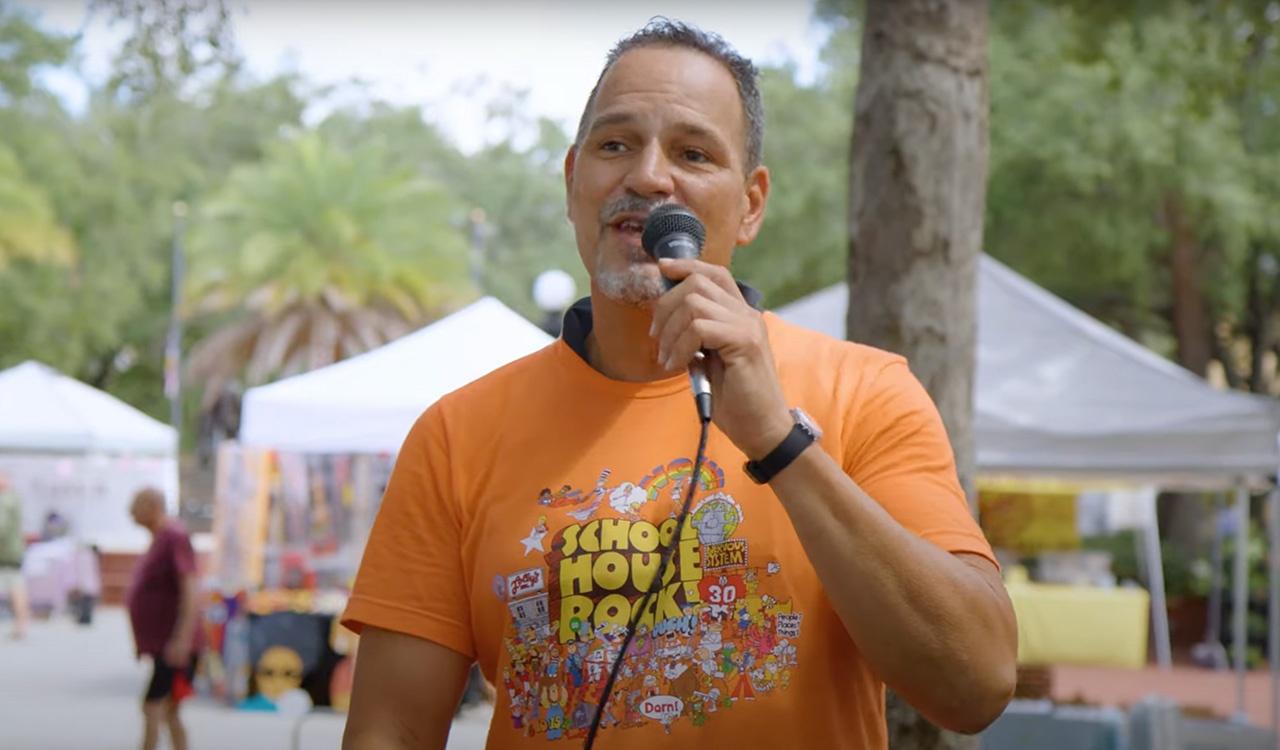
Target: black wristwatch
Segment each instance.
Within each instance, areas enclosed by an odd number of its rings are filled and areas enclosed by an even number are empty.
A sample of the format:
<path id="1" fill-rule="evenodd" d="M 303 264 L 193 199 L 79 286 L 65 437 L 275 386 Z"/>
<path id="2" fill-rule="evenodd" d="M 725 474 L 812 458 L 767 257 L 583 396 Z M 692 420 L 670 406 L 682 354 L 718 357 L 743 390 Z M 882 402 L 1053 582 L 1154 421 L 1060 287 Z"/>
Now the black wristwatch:
<path id="1" fill-rule="evenodd" d="M 744 470 L 751 479 L 759 484 L 767 484 L 778 473 L 784 469 L 810 445 L 821 438 L 822 432 L 810 416 L 798 407 L 790 410 L 795 422 L 791 431 L 770 453 L 758 460 L 750 460 L 745 463 Z"/>

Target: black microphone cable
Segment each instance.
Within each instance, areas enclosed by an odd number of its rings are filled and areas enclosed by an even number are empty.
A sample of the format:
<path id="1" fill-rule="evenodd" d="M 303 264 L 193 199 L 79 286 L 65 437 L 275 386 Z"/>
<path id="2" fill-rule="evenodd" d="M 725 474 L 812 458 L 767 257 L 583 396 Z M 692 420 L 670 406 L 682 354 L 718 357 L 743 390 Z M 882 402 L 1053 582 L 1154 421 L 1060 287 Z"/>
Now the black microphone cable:
<path id="1" fill-rule="evenodd" d="M 608 675 L 600 701 L 595 710 L 591 724 L 583 746 L 584 750 L 592 750 L 604 711 L 610 699 L 613 687 L 629 646 L 635 635 L 638 622 L 652 596 L 661 591 L 666 570 L 682 537 L 684 527 L 697 489 L 701 467 L 704 462 L 709 433 L 710 419 L 709 409 L 704 413 L 699 402 L 700 437 L 689 485 L 670 544 L 664 552 L 657 572 L 629 619 L 625 636 Z"/>

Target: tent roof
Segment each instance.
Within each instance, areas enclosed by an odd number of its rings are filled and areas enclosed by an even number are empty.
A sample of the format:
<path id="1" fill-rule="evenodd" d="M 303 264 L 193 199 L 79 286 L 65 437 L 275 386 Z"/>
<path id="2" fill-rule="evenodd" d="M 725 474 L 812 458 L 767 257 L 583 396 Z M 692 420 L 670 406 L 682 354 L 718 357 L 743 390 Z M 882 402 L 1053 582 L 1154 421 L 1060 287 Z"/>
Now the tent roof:
<path id="1" fill-rule="evenodd" d="M 978 262 L 977 361 L 974 423 L 978 470 L 990 475 L 1074 475 L 1148 477 L 1199 485 L 1206 480 L 1256 479 L 1274 474 L 1280 463 L 1277 435 L 1280 430 L 1280 408 L 1274 400 L 1250 394 L 1215 389 L 1200 378 L 1079 311 L 986 255 Z M 840 283 L 776 311 L 785 320 L 844 339 L 847 286 Z"/>
<path id="2" fill-rule="evenodd" d="M 35 361 L 28 361 L 0 372 L 0 450 L 59 452 L 135 453 L 173 456 L 176 449 L 176 433 L 172 428 L 112 396 Z"/>
<path id="3" fill-rule="evenodd" d="M 546 346 L 553 338 L 493 297 L 486 297 L 415 332 L 373 350 L 319 369 L 248 390 L 244 399 L 240 440 L 245 444 L 292 451 L 322 453 L 396 451 L 416 418 L 440 397 L 512 361 Z"/>

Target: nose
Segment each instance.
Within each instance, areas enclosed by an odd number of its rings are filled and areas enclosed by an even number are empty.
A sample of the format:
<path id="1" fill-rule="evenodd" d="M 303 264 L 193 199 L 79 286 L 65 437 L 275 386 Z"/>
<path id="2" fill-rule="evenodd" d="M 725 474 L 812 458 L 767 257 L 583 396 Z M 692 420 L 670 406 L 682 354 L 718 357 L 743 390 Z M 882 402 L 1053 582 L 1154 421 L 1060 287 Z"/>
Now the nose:
<path id="1" fill-rule="evenodd" d="M 625 180 L 625 186 L 631 191 L 647 198 L 671 198 L 674 192 L 674 184 L 671 164 L 660 144 L 651 140 L 632 163 Z"/>

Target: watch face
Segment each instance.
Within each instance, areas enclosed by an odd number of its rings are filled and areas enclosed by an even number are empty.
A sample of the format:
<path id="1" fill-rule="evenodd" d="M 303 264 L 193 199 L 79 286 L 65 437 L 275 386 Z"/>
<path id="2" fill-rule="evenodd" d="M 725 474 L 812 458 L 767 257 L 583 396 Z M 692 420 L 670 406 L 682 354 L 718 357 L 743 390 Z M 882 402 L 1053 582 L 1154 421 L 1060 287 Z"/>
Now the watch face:
<path id="1" fill-rule="evenodd" d="M 797 423 L 804 429 L 812 434 L 815 440 L 822 438 L 822 430 L 817 424 L 804 410 L 797 407 L 792 409 L 791 411 Z"/>

